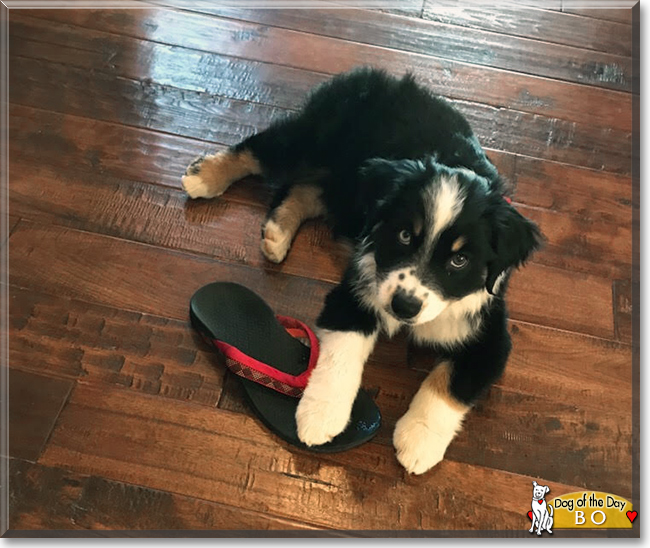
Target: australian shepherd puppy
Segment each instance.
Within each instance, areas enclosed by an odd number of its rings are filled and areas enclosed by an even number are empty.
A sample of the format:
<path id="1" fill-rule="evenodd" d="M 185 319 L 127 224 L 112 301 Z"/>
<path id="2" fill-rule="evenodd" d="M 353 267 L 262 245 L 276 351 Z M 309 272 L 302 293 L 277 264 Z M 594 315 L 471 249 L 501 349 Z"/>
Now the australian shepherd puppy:
<path id="1" fill-rule="evenodd" d="M 414 343 L 430 349 L 432 370 L 414 397 L 406 414 L 397 422 L 393 438 L 398 460 L 410 473 L 421 474 L 440 462 L 472 404 L 502 373 L 511 349 L 504 296 L 510 271 L 522 264 L 539 245 L 542 238 L 536 226 L 519 214 L 504 196 L 504 184 L 462 115 L 447 102 L 417 84 L 410 75 L 397 79 L 379 70 L 364 68 L 334 77 L 313 92 L 301 110 L 223 152 L 194 160 L 183 178 L 183 186 L 191 198 L 211 198 L 222 194 L 233 182 L 249 174 L 262 174 L 277 189 L 269 215 L 263 226 L 261 248 L 268 260 L 282 262 L 300 225 L 304 220 L 325 215 L 335 234 L 354 241 L 354 254 L 341 283 L 330 292 L 317 322 L 321 344 L 320 357 L 299 404 L 296 418 L 300 440 L 311 446 L 326 443 L 345 429 L 362 377 L 363 368 L 381 331 L 390 336 L 401 328 L 408 330 Z"/>

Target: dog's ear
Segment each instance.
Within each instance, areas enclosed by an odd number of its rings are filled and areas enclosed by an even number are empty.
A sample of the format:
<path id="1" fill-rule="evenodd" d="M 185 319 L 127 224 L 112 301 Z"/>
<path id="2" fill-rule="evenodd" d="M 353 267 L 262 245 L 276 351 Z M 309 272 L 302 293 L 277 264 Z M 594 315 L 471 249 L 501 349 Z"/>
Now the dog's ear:
<path id="1" fill-rule="evenodd" d="M 423 161 L 406 159 L 396 160 L 391 160 L 380 158 L 372 158 L 363 163 L 359 171 L 359 196 L 368 224 L 373 225 L 379 215 L 392 201 L 407 184 L 415 179 L 424 178 L 433 170 L 433 159 Z"/>
<path id="2" fill-rule="evenodd" d="M 538 485 L 536 481 L 533 481 L 532 483 L 536 488 L 537 486 Z"/>
<path id="3" fill-rule="evenodd" d="M 550 490 L 551 489 L 547 486 L 545 486 L 545 493 L 548 493 Z"/>
<path id="4" fill-rule="evenodd" d="M 537 226 L 523 216 L 501 196 L 496 194 L 490 196 L 490 202 L 488 208 L 488 214 L 492 231 L 491 243 L 493 254 L 492 258 L 488 263 L 486 283 L 486 289 L 490 294 L 494 294 L 495 284 L 500 275 L 509 269 L 523 264 L 534 251 L 540 248 L 543 242 L 543 237 Z"/>

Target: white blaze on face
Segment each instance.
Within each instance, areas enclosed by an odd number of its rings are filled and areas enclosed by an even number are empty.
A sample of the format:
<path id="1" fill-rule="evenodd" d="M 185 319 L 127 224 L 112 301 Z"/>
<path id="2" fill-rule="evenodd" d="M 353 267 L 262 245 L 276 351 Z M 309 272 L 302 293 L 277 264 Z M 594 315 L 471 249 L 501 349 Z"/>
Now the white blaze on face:
<path id="1" fill-rule="evenodd" d="M 448 300 L 435 288 L 424 285 L 417 274 L 417 267 L 415 263 L 395 270 L 378 280 L 373 253 L 368 253 L 356 259 L 361 277 L 357 290 L 367 305 L 384 315 L 391 314 L 391 302 L 398 288 L 422 301 L 422 308 L 418 315 L 407 323 L 420 325 L 434 320 L 456 301 Z M 465 194 L 455 175 L 451 177 L 441 177 L 425 190 L 423 195 L 426 219 L 425 228 L 425 240 L 422 250 L 414 260 L 418 261 L 424 257 L 430 257 L 441 233 L 455 222 L 462 209 L 465 198 Z"/>
<path id="2" fill-rule="evenodd" d="M 450 226 L 456 219 L 460 213 L 464 204 L 465 195 L 458 182 L 457 175 L 449 178 L 444 177 L 439 180 L 437 185 L 433 185 L 427 188 L 424 193 L 425 213 L 428 220 L 425 247 L 426 252 L 430 253 L 443 230 Z"/>

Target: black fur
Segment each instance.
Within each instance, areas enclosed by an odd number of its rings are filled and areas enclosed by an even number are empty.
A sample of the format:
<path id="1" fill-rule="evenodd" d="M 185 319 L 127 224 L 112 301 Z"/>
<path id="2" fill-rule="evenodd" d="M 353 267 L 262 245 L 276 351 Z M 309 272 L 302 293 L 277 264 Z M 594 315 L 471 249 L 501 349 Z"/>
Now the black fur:
<path id="1" fill-rule="evenodd" d="M 503 199 L 504 184 L 462 115 L 447 102 L 417 84 L 411 76 L 396 79 L 379 70 L 365 68 L 338 76 L 316 89 L 301 111 L 273 124 L 268 129 L 243 141 L 233 149 L 251 151 L 260 163 L 268 180 L 278 188 L 273 207 L 281 203 L 294 182 L 311 174 L 322 189 L 322 195 L 334 233 L 356 241 L 356 258 L 374 252 L 377 279 L 381 280 L 397 268 L 411 263 L 423 252 L 425 228 L 418 233 L 416 228 L 430 221 L 422 196 L 427 186 L 444 177 L 456 177 L 465 195 L 463 209 L 453 224 L 441 233 L 429 257 L 419 258 L 417 274 L 426 287 L 435 287 L 446 299 L 453 300 L 484 289 L 497 296 L 478 312 L 475 331 L 469 341 L 443 344 L 424 341 L 432 350 L 432 365 L 436 355 L 453 363 L 450 391 L 461 402 L 470 404 L 502 374 L 511 346 L 506 327 L 507 311 L 503 300 L 509 269 L 523 263 L 542 240 L 537 228 Z M 368 335 L 378 330 L 382 319 L 363 298 L 364 286 L 371 283 L 359 263 L 352 261 L 341 284 L 330 293 L 318 321 L 319 327 L 342 331 L 357 331 Z M 450 250 L 458 236 L 466 236 L 469 242 L 462 253 L 470 265 L 457 270 L 449 261 L 464 261 Z M 395 240 L 400 231 L 407 230 L 411 238 L 408 244 Z M 503 282 L 495 289 L 495 281 L 505 271 Z"/>

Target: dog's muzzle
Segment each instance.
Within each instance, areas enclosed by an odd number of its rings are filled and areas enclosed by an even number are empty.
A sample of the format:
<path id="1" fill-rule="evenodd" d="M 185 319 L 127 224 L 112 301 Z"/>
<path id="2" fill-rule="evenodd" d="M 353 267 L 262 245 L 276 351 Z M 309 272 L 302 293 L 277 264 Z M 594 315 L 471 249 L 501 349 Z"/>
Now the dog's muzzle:
<path id="1" fill-rule="evenodd" d="M 422 301 L 416 297 L 408 294 L 402 290 L 397 290 L 394 295 L 391 302 L 391 308 L 394 315 L 399 319 L 408 320 L 414 318 L 420 311 L 422 307 Z"/>

